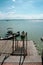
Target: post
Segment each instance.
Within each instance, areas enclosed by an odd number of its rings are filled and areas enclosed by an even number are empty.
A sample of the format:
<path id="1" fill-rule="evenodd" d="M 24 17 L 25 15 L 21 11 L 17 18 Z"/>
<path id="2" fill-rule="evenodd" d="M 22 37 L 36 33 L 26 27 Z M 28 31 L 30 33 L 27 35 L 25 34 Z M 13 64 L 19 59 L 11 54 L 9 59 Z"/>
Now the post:
<path id="1" fill-rule="evenodd" d="M 25 33 L 24 30 L 21 34 L 21 39 L 23 42 L 23 49 L 24 47 L 24 41 L 25 37 Z"/>
<path id="2" fill-rule="evenodd" d="M 27 31 L 26 33 L 26 54 L 27 52 Z"/>
<path id="3" fill-rule="evenodd" d="M 15 51 L 17 48 L 16 38 L 16 34 L 14 34 L 14 38 L 15 44 Z"/>
<path id="4" fill-rule="evenodd" d="M 12 49 L 12 53 L 14 53 L 14 35 L 13 33 L 13 38 Z"/>

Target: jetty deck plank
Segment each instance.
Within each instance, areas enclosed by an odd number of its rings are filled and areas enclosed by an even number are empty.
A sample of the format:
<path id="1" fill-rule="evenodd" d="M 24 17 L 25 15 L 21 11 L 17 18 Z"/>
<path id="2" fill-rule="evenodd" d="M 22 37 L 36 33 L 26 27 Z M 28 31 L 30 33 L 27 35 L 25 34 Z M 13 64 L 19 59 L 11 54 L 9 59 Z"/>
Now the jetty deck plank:
<path id="1" fill-rule="evenodd" d="M 25 63 L 22 65 L 41 65 L 43 64 L 39 62 L 37 63 Z M 17 63 L 5 63 L 2 65 L 20 65 Z M 1 65 L 1 64 L 0 63 L 0 65 Z"/>
<path id="2" fill-rule="evenodd" d="M 37 63 L 37 62 L 40 62 L 41 63 L 41 56 L 38 55 L 38 52 L 35 46 L 33 41 L 27 41 L 27 53 L 29 54 L 26 56 L 24 63 L 36 62 Z M 8 63 L 10 62 L 13 62 L 13 63 L 16 62 L 19 63 L 19 60 L 21 60 L 19 59 L 20 57 L 19 56 L 11 56 L 4 61 Z M 7 48 L 5 48 L 5 51 L 7 49 L 7 51 L 9 51 L 10 52 L 11 49 L 10 48 L 11 48 L 10 42 L 12 44 L 12 42 L 10 41 L 7 42 L 8 44 Z M 5 41 L 0 41 L 0 50 L 1 50 L 1 46 L 3 48 L 3 45 L 4 45 Z M 3 54 L 0 56 L 0 62 L 2 62 L 2 59 L 3 59 L 4 55 Z M 11 63 L 11 65 L 14 65 Z M 26 65 L 29 65 L 29 64 L 26 64 Z M 7 45 L 5 44 L 5 46 Z M 33 65 L 35 65 L 34 63 Z M 21 41 L 20 41 L 21 42 Z M 4 43 L 3 42 L 4 42 Z M 3 44 L 3 45 L 2 44 Z M 10 49 L 10 50 L 9 49 Z M 7 64 L 6 64 L 7 65 Z M 9 65 L 10 65 L 10 64 Z M 31 64 L 30 64 L 31 65 Z"/>

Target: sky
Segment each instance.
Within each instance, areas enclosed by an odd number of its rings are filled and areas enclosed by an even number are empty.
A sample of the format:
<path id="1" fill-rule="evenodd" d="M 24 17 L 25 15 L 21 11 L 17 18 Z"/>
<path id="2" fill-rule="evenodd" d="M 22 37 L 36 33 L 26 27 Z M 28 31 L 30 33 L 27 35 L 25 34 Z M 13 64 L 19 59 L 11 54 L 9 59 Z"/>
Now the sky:
<path id="1" fill-rule="evenodd" d="M 0 0 L 0 19 L 43 19 L 43 0 Z"/>

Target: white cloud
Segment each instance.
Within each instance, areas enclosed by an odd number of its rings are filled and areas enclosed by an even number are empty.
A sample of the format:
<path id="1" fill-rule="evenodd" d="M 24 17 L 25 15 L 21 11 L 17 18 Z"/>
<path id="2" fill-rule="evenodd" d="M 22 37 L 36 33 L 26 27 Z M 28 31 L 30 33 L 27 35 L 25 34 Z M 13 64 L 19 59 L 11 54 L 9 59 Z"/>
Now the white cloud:
<path id="1" fill-rule="evenodd" d="M 0 19 L 43 19 L 43 14 L 33 14 L 29 15 L 19 14 L 14 13 L 16 12 L 11 12 L 5 13 L 0 12 Z"/>
<path id="2" fill-rule="evenodd" d="M 14 12 L 9 12 L 5 14 L 11 15 L 12 13 L 12 15 L 16 13 Z"/>
<path id="3" fill-rule="evenodd" d="M 11 0 L 14 2 L 15 2 L 15 0 Z"/>
<path id="4" fill-rule="evenodd" d="M 15 8 L 15 6 L 12 6 L 12 8 Z"/>
<path id="5" fill-rule="evenodd" d="M 4 19 L 5 18 L 5 14 L 0 11 L 0 19 Z"/>
<path id="6" fill-rule="evenodd" d="M 9 18 L 20 19 L 43 19 L 43 14 L 37 15 L 28 15 L 16 14 L 13 12 L 9 14 L 8 17 Z"/>
<path id="7" fill-rule="evenodd" d="M 7 8 L 10 9 L 8 10 L 13 9 L 15 8 L 15 6 L 12 6 Z"/>

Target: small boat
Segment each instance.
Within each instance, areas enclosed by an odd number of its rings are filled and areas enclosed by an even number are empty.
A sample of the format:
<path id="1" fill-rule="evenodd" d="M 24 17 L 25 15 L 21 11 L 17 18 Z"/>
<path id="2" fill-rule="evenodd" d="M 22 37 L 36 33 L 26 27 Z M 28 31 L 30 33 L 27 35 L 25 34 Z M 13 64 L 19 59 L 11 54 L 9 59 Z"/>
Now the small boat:
<path id="1" fill-rule="evenodd" d="M 14 36 L 10 35 L 9 36 L 4 38 L 3 40 L 10 40 L 14 38 L 12 37 Z"/>
<path id="2" fill-rule="evenodd" d="M 43 41 L 43 37 L 41 37 L 41 41 Z"/>
<path id="3" fill-rule="evenodd" d="M 10 35 L 6 34 L 5 38 L 2 40 L 9 40 L 14 39 L 12 38 L 17 37 L 20 36 L 20 32 L 16 32 L 18 33 L 14 33 L 14 37 L 13 36 L 13 34 Z"/>
<path id="4" fill-rule="evenodd" d="M 0 40 L 4 39 L 2 38 L 1 36 Z"/>

